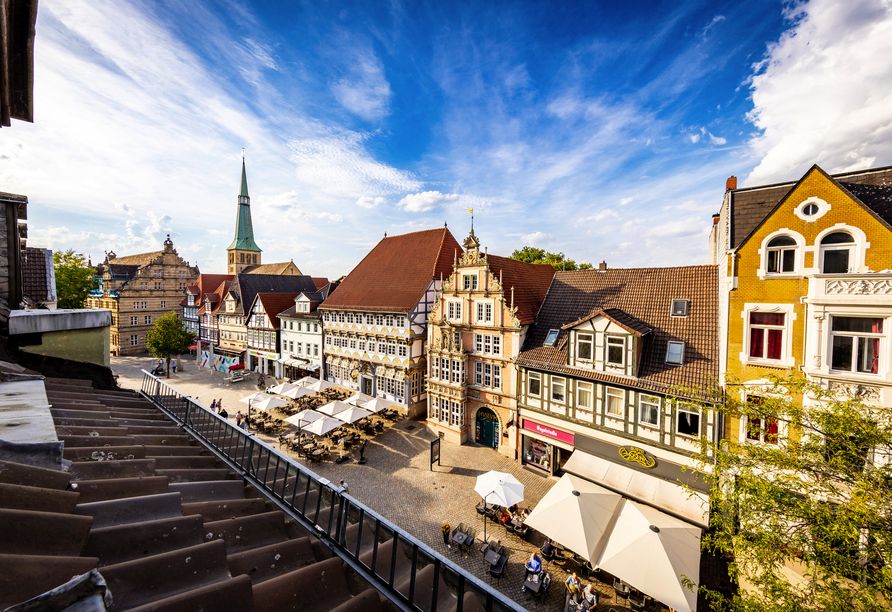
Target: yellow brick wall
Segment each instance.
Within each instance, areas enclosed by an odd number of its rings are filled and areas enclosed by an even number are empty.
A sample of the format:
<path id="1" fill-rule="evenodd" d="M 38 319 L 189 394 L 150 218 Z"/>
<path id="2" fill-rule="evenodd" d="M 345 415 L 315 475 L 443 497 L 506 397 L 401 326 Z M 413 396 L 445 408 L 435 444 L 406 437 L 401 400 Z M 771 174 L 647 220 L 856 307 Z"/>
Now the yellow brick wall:
<path id="1" fill-rule="evenodd" d="M 785 376 L 799 371 L 804 359 L 806 306 L 799 300 L 808 294 L 808 280 L 804 278 L 759 278 L 758 273 L 761 262 L 760 248 L 767 235 L 785 228 L 802 235 L 807 246 L 815 246 L 816 237 L 823 231 L 839 223 L 859 228 L 864 232 L 870 245 L 865 254 L 865 264 L 870 270 L 877 271 L 892 267 L 892 233 L 869 212 L 853 200 L 821 172 L 812 169 L 791 192 L 783 204 L 766 220 L 737 252 L 737 289 L 730 291 L 728 337 L 728 377 L 743 382 L 764 378 L 771 374 Z M 795 364 L 793 368 L 775 367 L 757 367 L 741 363 L 739 356 L 746 349 L 745 322 L 741 316 L 745 303 L 765 303 L 792 304 L 796 315 L 792 325 L 791 351 Z M 831 209 L 816 221 L 807 222 L 794 214 L 795 208 L 809 197 L 816 197 L 830 204 Z M 739 420 L 731 418 L 726 421 L 726 437 L 736 441 L 739 436 Z M 803 267 L 815 266 L 815 254 L 804 252 Z M 728 262 L 730 272 L 732 267 L 731 255 Z M 736 393 L 735 389 L 729 388 L 728 393 Z"/>

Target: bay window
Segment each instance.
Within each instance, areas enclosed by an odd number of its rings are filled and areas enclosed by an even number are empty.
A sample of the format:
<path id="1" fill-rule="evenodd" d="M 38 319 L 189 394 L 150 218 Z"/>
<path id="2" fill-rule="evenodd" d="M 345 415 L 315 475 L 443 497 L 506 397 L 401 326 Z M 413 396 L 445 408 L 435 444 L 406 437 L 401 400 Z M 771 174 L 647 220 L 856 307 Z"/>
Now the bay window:
<path id="1" fill-rule="evenodd" d="M 843 317 L 833 316 L 831 326 L 831 370 L 871 374 L 878 374 L 880 366 L 881 342 L 883 330 L 883 318 L 855 317 Z"/>

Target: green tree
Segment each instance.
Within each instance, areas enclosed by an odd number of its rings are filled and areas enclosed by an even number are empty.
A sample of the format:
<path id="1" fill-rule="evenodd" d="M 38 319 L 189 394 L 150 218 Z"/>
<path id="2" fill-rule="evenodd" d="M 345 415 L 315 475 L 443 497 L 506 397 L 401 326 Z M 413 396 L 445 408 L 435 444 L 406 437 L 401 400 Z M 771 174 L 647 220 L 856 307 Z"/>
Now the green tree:
<path id="1" fill-rule="evenodd" d="M 744 422 L 745 442 L 701 440 L 698 461 L 700 469 L 712 472 L 710 530 L 703 535 L 704 547 L 733 559 L 730 568 L 731 578 L 743 587 L 728 601 L 714 592 L 706 593 L 718 609 L 741 611 L 855 610 L 860 611 L 888 609 L 892 598 L 892 482 L 892 407 L 867 405 L 858 396 L 839 396 L 798 376 L 775 378 L 759 388 L 730 383 L 719 411 L 733 428 Z"/>
<path id="2" fill-rule="evenodd" d="M 146 335 L 146 345 L 152 355 L 157 358 L 166 360 L 168 379 L 170 376 L 170 367 L 171 355 L 177 355 L 187 352 L 194 341 L 194 333 L 188 330 L 175 312 L 171 312 L 157 319 L 152 329 Z"/>
<path id="3" fill-rule="evenodd" d="M 87 265 L 87 261 L 84 256 L 70 249 L 62 252 L 57 251 L 53 253 L 54 268 L 58 307 L 75 309 L 83 308 L 90 291 L 98 287 L 98 283 L 94 277 L 94 270 Z"/>
<path id="4" fill-rule="evenodd" d="M 537 264 L 549 264 L 556 270 L 574 270 L 589 269 L 593 266 L 588 263 L 583 263 L 577 264 L 575 260 L 567 259 L 564 253 L 555 253 L 547 252 L 543 249 L 529 246 L 525 246 L 521 249 L 516 250 L 511 254 L 511 258 L 522 262 Z"/>

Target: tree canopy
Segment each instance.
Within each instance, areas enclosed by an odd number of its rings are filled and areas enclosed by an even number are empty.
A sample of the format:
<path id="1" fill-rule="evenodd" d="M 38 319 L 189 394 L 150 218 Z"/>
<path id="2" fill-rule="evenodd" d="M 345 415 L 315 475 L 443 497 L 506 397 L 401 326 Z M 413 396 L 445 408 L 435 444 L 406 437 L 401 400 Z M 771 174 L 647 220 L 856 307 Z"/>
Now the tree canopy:
<path id="1" fill-rule="evenodd" d="M 74 309 L 83 308 L 90 291 L 98 287 L 98 283 L 94 278 L 94 270 L 87 265 L 87 261 L 84 256 L 70 249 L 66 251 L 57 251 L 53 253 L 54 270 L 57 296 L 57 307 Z"/>
<path id="2" fill-rule="evenodd" d="M 748 611 L 787 610 L 886 610 L 892 600 L 892 569 L 888 564 L 892 556 L 892 408 L 865 404 L 859 396 L 839 396 L 798 376 L 772 379 L 759 387 L 730 383 L 718 411 L 724 415 L 727 429 L 740 430 L 745 442 L 700 440 L 699 468 L 713 472 L 710 529 L 703 537 L 704 548 L 731 558 L 730 575 L 741 586 L 731 601 L 709 592 L 716 609 Z"/>
<path id="3" fill-rule="evenodd" d="M 146 335 L 146 346 L 153 356 L 160 359 L 166 359 L 167 367 L 167 377 L 170 377 L 170 365 L 171 355 L 179 355 L 187 352 L 194 341 L 194 332 L 188 330 L 183 323 L 177 316 L 175 312 L 171 312 L 157 319 L 153 327 Z"/>
<path id="4" fill-rule="evenodd" d="M 589 269 L 593 266 L 588 263 L 581 263 L 577 264 L 575 260 L 566 259 L 565 253 L 552 253 L 536 247 L 528 246 L 524 246 L 523 248 L 516 250 L 511 254 L 511 258 L 522 262 L 537 264 L 550 264 L 556 270 L 568 270 Z"/>

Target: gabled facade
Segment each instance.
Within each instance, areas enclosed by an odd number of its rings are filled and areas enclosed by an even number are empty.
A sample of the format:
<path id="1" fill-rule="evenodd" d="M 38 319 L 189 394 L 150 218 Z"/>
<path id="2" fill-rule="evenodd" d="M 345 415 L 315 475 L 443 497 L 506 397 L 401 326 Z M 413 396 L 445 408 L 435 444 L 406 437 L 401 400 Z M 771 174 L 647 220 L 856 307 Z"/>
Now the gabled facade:
<path id="1" fill-rule="evenodd" d="M 554 275 L 554 269 L 549 265 L 530 264 L 481 252 L 479 241 L 472 230 L 464 243 L 465 251 L 454 264 L 452 272 L 443 284 L 440 297 L 428 319 L 428 401 L 427 422 L 429 427 L 452 443 L 473 442 L 496 449 L 513 458 L 517 450 L 516 358 Z"/>
<path id="2" fill-rule="evenodd" d="M 701 525 L 709 505 L 701 499 L 691 503 L 677 481 L 684 481 L 703 493 L 708 489 L 702 474 L 690 471 L 701 434 L 712 441 L 721 436 L 722 424 L 716 413 L 695 394 L 677 396 L 679 387 L 714 387 L 718 372 L 717 272 L 714 266 L 607 270 L 557 271 L 537 318 L 517 358 L 518 376 L 519 461 L 544 475 L 558 475 L 566 471 L 593 480 L 613 490 Z"/>
<path id="3" fill-rule="evenodd" d="M 325 296 L 323 291 L 301 293 L 296 297 L 292 306 L 278 315 L 281 325 L 280 367 L 283 376 L 292 379 L 307 375 L 311 375 L 318 378 L 322 376 L 323 356 L 323 337 L 322 314 L 318 309 Z"/>
<path id="4" fill-rule="evenodd" d="M 199 314 L 205 301 L 205 295 L 214 291 L 224 282 L 232 280 L 232 276 L 215 274 L 200 274 L 194 285 L 187 286 L 185 292 L 186 297 L 182 300 L 183 314 L 182 318 L 189 329 L 194 332 L 195 336 L 204 339 L 205 335 L 201 334 L 201 324 L 204 317 Z"/>
<path id="5" fill-rule="evenodd" d="M 892 276 L 888 271 L 892 264 L 892 171 L 888 168 L 831 176 L 815 165 L 796 184 L 784 185 L 785 191 L 774 203 L 727 254 L 720 267 L 725 274 L 723 302 L 728 306 L 723 328 L 727 349 L 725 377 L 741 383 L 732 390 L 745 399 L 760 396 L 769 376 L 803 372 L 813 380 L 843 396 L 858 395 L 868 402 L 887 405 L 892 401 Z M 743 443 L 782 444 L 791 433 L 777 423 L 731 421 L 727 422 L 726 437 Z M 733 217 L 734 202 L 753 190 L 728 190 L 722 214 Z"/>
<path id="6" fill-rule="evenodd" d="M 319 308 L 323 314 L 324 355 L 327 380 L 342 386 L 396 402 L 409 417 L 426 413 L 425 375 L 427 370 L 425 355 L 428 316 L 437 298 L 443 279 L 452 273 L 452 264 L 463 251 L 448 229 L 442 228 L 384 238 L 341 283 Z"/>
<path id="7" fill-rule="evenodd" d="M 180 307 L 186 287 L 194 284 L 200 274 L 200 270 L 180 257 L 168 235 L 161 251 L 122 257 L 118 257 L 111 251 L 104 262 L 95 268 L 100 287 L 88 297 L 86 305 L 91 308 L 104 308 L 112 311 L 112 325 L 110 333 L 110 352 L 117 355 L 138 354 L 146 352 L 145 336 L 158 318 L 170 312 L 181 314 Z"/>
<path id="8" fill-rule="evenodd" d="M 247 335 L 247 349 L 246 367 L 264 374 L 277 377 L 281 376 L 281 365 L 278 361 L 279 357 L 279 335 L 281 323 L 278 314 L 287 305 L 294 302 L 297 295 L 293 294 L 276 294 L 258 293 L 248 311 L 246 319 Z"/>

